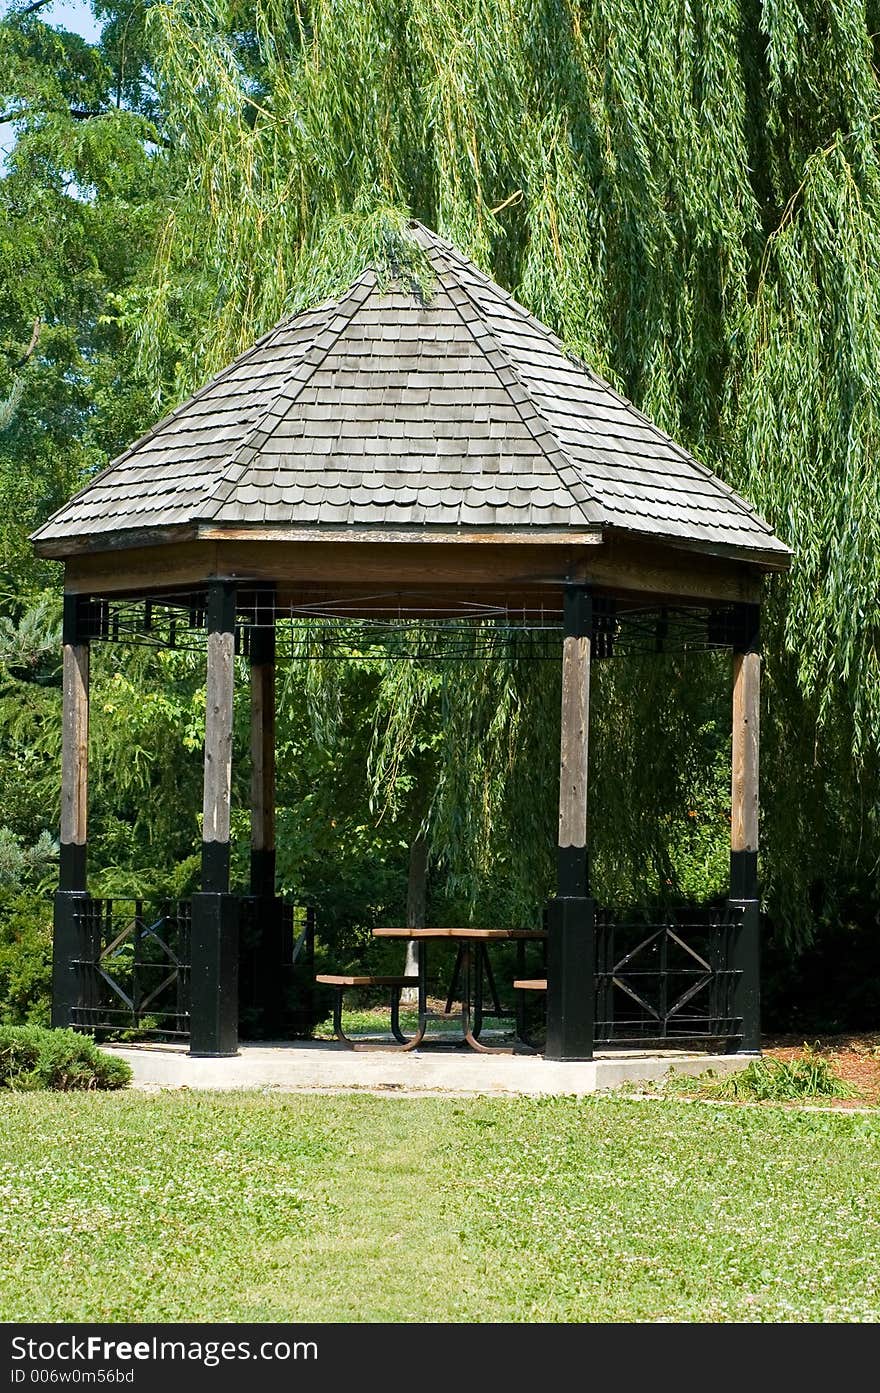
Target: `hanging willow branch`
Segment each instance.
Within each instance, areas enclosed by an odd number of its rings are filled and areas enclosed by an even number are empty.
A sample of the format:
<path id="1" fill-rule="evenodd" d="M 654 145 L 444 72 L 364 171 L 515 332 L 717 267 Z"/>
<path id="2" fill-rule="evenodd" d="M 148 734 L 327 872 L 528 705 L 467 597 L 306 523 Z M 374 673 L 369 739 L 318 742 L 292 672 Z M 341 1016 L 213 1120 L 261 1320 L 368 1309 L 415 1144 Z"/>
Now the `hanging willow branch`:
<path id="1" fill-rule="evenodd" d="M 880 752 L 880 496 L 880 180 L 877 89 L 871 36 L 880 29 L 877 6 L 842 0 L 454 0 L 172 0 L 150 11 L 182 188 L 161 244 L 141 341 L 142 360 L 158 383 L 169 349 L 178 365 L 171 395 L 189 391 L 285 312 L 338 290 L 367 259 L 399 261 L 403 220 L 413 213 L 456 242 L 661 424 L 745 493 L 796 551 L 790 579 L 775 583 L 768 628 L 779 640 L 769 659 L 770 756 L 792 746 L 784 722 L 808 722 L 814 761 L 812 828 L 830 821 L 868 868 L 876 863 L 876 840 L 862 835 L 877 791 L 839 789 L 832 800 L 820 770 L 824 751 L 846 749 L 863 775 Z M 806 867 L 809 830 L 800 815 L 788 859 Z M 764 762 L 780 808 L 790 777 Z M 451 802 L 438 811 L 437 834 L 453 844 Z M 480 796 L 502 817 L 498 782 Z M 500 673 L 493 688 L 501 711 L 509 675 Z M 777 850 L 769 881 L 788 875 Z"/>

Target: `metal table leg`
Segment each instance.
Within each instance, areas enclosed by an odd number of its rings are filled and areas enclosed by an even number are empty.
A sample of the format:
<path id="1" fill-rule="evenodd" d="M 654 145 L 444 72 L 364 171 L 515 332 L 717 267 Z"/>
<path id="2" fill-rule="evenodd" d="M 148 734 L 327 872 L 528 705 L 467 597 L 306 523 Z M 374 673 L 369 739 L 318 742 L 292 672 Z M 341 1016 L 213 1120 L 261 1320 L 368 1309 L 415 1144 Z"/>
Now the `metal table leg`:
<path id="1" fill-rule="evenodd" d="M 481 955 L 485 950 L 485 945 L 478 943 L 477 950 L 476 980 L 474 977 L 474 967 L 473 954 L 470 942 L 462 943 L 463 952 L 462 1032 L 466 1043 L 475 1051 L 485 1053 L 510 1054 L 514 1052 L 511 1046 L 490 1047 L 481 1043 L 477 1036 L 482 1023 L 482 976 L 483 964 Z M 471 1017 L 471 1005 L 472 991 L 474 996 L 474 1021 L 472 1026 Z M 493 992 L 495 979 L 491 979 Z"/>

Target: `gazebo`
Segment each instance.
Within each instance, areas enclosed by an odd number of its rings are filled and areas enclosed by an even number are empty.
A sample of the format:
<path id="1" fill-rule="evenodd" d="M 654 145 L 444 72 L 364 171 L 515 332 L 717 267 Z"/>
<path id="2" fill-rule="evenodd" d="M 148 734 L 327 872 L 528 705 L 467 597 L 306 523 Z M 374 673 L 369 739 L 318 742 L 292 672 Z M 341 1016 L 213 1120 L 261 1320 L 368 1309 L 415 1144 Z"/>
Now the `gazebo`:
<path id="1" fill-rule="evenodd" d="M 341 620 L 396 626 L 437 647 L 466 620 L 479 626 L 487 646 L 530 638 L 562 660 L 562 691 L 557 894 L 548 906 L 547 1056 L 587 1059 L 607 1031 L 608 1001 L 618 987 L 648 1010 L 661 1040 L 689 1034 L 722 1037 L 728 1049 L 751 1052 L 759 1046 L 758 759 L 759 709 L 759 612 L 763 575 L 787 567 L 790 552 L 750 506 L 567 351 L 555 336 L 448 243 L 414 221 L 408 229 L 430 266 L 431 285 L 366 268 L 343 295 L 285 319 L 85 486 L 33 535 L 35 549 L 65 563 L 61 857 L 54 930 L 53 1024 L 88 1027 L 101 943 L 86 873 L 90 643 L 127 637 L 175 643 L 183 633 L 200 636 L 207 664 L 201 890 L 191 898 L 190 1001 L 180 1012 L 193 1054 L 225 1055 L 238 1048 L 239 925 L 245 900 L 258 937 L 259 981 L 270 995 L 277 976 L 279 908 L 275 890 L 274 747 L 275 684 L 282 620 L 305 642 L 331 643 Z M 664 652 L 677 642 L 732 652 L 732 792 L 730 898 L 708 948 L 695 949 L 682 928 L 665 921 L 647 939 L 663 961 L 668 948 L 690 954 L 691 979 L 660 1009 L 626 973 L 634 951 L 615 951 L 607 922 L 591 899 L 587 828 L 587 765 L 590 663 L 630 644 Z M 248 897 L 229 893 L 233 683 L 236 651 L 247 654 L 251 687 L 251 885 Z M 707 1004 L 698 1021 L 686 1007 L 701 995 Z"/>

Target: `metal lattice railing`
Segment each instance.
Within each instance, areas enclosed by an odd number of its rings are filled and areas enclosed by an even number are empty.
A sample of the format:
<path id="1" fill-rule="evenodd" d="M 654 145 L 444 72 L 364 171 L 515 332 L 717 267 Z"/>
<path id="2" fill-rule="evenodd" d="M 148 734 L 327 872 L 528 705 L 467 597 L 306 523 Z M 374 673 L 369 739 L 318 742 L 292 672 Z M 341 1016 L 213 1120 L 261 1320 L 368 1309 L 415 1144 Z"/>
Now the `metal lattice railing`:
<path id="1" fill-rule="evenodd" d="M 80 1005 L 72 1009 L 75 1026 L 91 1030 L 125 1030 L 185 1037 L 189 1034 L 189 993 L 191 902 L 187 901 L 152 904 L 141 899 L 89 898 L 76 913 L 83 955 L 74 962 L 80 977 Z"/>
<path id="2" fill-rule="evenodd" d="M 595 925 L 596 961 L 595 1043 L 640 1045 L 715 1040 L 734 1040 L 742 1036 L 742 1021 L 734 1011 L 734 989 L 739 972 L 731 966 L 739 913 L 735 905 L 720 908 L 670 911 L 652 920 L 619 920 L 607 910 L 597 910 Z"/>
<path id="3" fill-rule="evenodd" d="M 622 918 L 597 907 L 595 918 L 595 1045 L 661 1046 L 712 1040 L 733 1042 L 742 1036 L 742 1021 L 735 1011 L 735 985 L 740 972 L 732 966 L 740 912 L 736 906 L 669 911 L 649 918 Z M 81 1029 L 100 1032 L 130 1031 L 186 1039 L 190 1029 L 190 900 L 152 904 L 142 900 L 90 898 L 76 912 L 82 955 L 73 962 L 79 977 L 79 1004 L 72 1008 L 73 1025 Z M 301 975 L 310 992 L 314 966 L 315 915 L 312 909 L 281 901 L 277 961 L 270 969 L 282 977 Z M 242 1004 L 260 1010 L 260 980 L 248 966 L 248 954 L 242 953 Z M 240 930 L 243 945 L 257 924 L 257 899 L 240 897 Z M 311 1000 L 288 1005 L 287 1012 L 296 1034 L 309 1033 Z"/>
<path id="4" fill-rule="evenodd" d="M 74 913 L 81 953 L 72 963 L 78 977 L 78 1004 L 71 1008 L 72 1024 L 79 1029 L 102 1033 L 128 1032 L 187 1040 L 190 1034 L 191 900 L 156 903 L 138 899 L 88 897 Z M 260 901 L 249 895 L 238 896 L 240 949 L 239 990 L 241 1009 L 258 1022 L 265 1005 L 260 993 L 266 989 L 266 973 L 280 984 L 279 1029 L 306 1035 L 311 1025 L 311 990 L 314 973 L 315 909 L 283 900 L 276 900 L 278 933 L 271 960 L 262 959 L 255 948 L 260 932 Z"/>

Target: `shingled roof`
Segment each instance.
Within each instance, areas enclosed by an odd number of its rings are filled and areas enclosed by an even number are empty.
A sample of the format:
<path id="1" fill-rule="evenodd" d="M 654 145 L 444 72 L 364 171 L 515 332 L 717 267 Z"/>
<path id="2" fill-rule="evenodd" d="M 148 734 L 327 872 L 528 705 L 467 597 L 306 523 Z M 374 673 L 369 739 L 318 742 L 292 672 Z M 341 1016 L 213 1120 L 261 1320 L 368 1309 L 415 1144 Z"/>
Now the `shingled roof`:
<path id="1" fill-rule="evenodd" d="M 32 538 L 56 552 L 104 542 L 176 526 L 187 535 L 220 535 L 227 528 L 299 534 L 452 531 L 576 534 L 613 530 L 784 565 L 788 551 L 750 506 L 565 349 L 555 336 L 448 243 L 415 222 L 410 231 L 430 260 L 436 282 L 426 301 L 410 283 L 389 284 L 367 269 L 342 296 L 284 320 L 76 494 Z"/>

